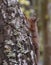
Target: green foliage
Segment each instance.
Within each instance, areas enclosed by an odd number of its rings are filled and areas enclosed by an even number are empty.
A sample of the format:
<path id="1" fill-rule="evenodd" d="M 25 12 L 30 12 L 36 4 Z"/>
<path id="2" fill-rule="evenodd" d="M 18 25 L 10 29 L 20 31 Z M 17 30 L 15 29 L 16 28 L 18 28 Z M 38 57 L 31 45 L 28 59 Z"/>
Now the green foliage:
<path id="1" fill-rule="evenodd" d="M 31 12 L 31 8 L 29 8 L 30 6 L 30 1 L 26 0 L 19 0 L 19 3 L 22 5 L 21 8 L 24 13 L 27 17 L 30 17 Z"/>
<path id="2" fill-rule="evenodd" d="M 28 6 L 30 5 L 30 2 L 27 0 L 19 0 L 20 4 L 22 4 Z"/>

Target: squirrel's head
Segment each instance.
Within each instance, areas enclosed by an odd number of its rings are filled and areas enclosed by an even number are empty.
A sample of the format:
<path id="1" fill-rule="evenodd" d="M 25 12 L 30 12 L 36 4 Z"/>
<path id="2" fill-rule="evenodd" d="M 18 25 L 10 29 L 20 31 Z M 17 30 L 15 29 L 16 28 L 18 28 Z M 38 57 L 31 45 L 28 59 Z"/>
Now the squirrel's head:
<path id="1" fill-rule="evenodd" d="M 35 23 L 36 21 L 36 24 L 39 20 L 39 18 L 38 18 L 34 16 L 35 17 L 31 17 L 30 20 Z"/>

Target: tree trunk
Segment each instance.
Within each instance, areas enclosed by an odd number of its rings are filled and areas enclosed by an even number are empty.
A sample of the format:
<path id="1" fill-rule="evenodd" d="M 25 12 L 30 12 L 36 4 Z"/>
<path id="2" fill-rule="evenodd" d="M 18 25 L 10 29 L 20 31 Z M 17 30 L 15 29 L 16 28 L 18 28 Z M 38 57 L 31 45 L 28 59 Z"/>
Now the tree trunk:
<path id="1" fill-rule="evenodd" d="M 25 17 L 21 10 L 19 6 L 19 2 L 18 4 L 17 0 L 2 0 L 1 4 L 0 5 L 0 28 L 1 26 L 0 31 L 4 31 L 2 32 L 0 32 L 0 46 L 1 44 L 0 52 L 3 52 L 1 53 L 0 54 L 0 60 L 2 61 L 0 64 L 1 65 L 2 62 L 4 64 L 2 65 L 38 65 L 36 64 L 35 63 L 35 59 L 34 59 L 36 54 L 35 53 L 34 49 L 35 51 L 35 47 L 33 47 L 32 34 L 28 27 L 30 27 L 29 24 L 25 18 Z M 34 34 L 35 36 L 35 33 Z"/>

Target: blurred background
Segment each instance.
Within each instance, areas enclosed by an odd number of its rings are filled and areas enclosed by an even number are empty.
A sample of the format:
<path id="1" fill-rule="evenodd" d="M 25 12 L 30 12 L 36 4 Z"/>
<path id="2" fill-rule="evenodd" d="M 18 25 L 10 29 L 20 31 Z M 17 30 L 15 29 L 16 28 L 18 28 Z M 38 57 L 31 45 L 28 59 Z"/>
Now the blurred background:
<path id="1" fill-rule="evenodd" d="M 40 19 L 38 22 L 38 27 L 39 37 L 39 41 L 40 49 L 39 47 L 40 51 L 40 56 L 39 65 L 51 65 L 51 0 L 17 0 L 20 2 L 21 8 L 25 15 L 29 18 L 34 15 L 36 15 L 38 19 L 39 17 Z"/>

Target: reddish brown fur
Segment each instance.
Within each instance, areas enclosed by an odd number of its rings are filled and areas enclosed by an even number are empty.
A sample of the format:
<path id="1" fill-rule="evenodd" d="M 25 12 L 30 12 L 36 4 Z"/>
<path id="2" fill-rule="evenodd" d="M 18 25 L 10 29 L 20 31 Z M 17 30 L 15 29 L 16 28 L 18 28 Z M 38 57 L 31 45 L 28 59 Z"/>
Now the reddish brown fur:
<path id="1" fill-rule="evenodd" d="M 36 61 L 36 65 L 37 65 L 38 60 L 39 56 L 39 47 L 38 42 L 39 44 L 38 38 L 38 34 L 37 23 L 37 19 L 36 18 L 32 18 L 28 19 L 25 15 L 26 21 L 27 19 L 30 24 L 30 26 L 29 30 L 31 31 L 32 35 L 32 39 L 35 50 L 36 59 L 35 57 Z"/>

